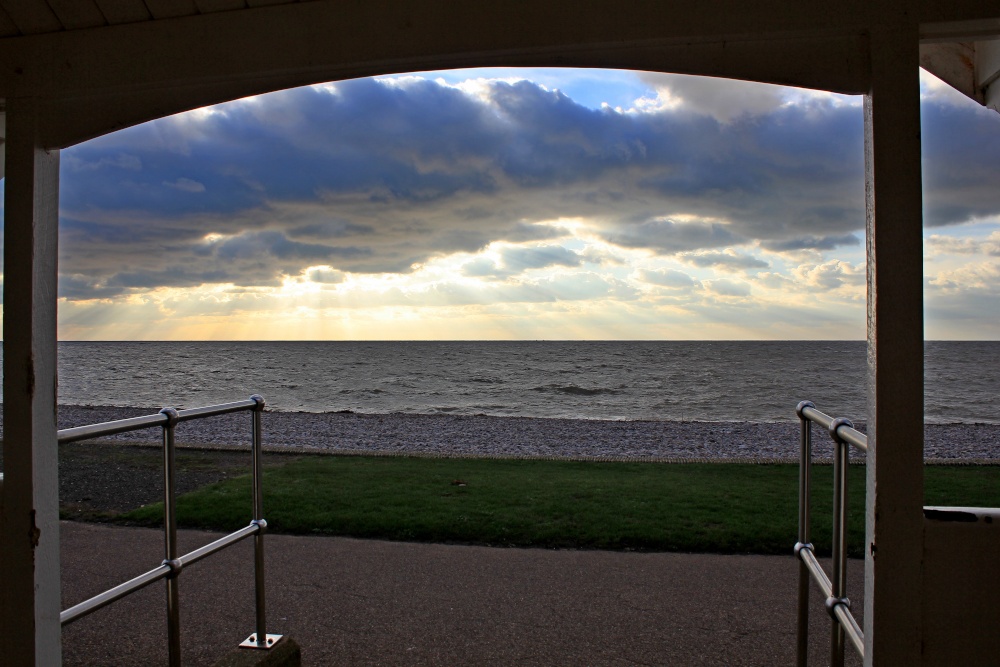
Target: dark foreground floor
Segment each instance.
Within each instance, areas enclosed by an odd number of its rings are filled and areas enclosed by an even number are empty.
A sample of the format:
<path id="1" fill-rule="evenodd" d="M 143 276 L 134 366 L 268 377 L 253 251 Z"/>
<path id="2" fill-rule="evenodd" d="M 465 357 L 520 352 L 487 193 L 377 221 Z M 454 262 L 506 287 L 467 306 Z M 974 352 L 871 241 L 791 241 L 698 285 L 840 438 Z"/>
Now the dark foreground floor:
<path id="1" fill-rule="evenodd" d="M 795 597 L 797 570 L 793 557 L 690 555 L 508 549 L 269 535 L 267 539 L 268 632 L 287 633 L 300 642 L 305 665 L 792 665 L 795 659 Z M 180 577 L 184 665 L 209 665 L 244 639 L 253 629 L 252 542 L 247 541 L 187 568 Z M 160 582 L 64 628 L 64 665 L 166 665 L 164 584 Z M 157 565 L 162 559 L 162 532 L 64 521 L 62 530 L 64 604 L 68 606 Z M 817 594 L 813 597 L 812 664 L 826 664 L 830 624 Z M 855 609 L 861 609 L 862 565 L 852 561 L 849 586 Z M 212 540 L 216 535 L 193 531 L 180 531 L 182 553 Z M 848 664 L 861 664 L 849 654 Z"/>

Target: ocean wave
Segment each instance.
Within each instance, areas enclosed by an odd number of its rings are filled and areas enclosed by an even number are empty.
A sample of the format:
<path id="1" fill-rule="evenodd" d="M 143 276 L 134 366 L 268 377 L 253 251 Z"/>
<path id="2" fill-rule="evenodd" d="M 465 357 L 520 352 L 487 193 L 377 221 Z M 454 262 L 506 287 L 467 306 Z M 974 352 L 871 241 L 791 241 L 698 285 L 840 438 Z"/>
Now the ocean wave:
<path id="1" fill-rule="evenodd" d="M 487 384 L 503 384 L 505 381 L 501 378 L 490 377 L 476 376 L 468 378 L 468 382 L 471 382 Z"/>
<path id="2" fill-rule="evenodd" d="M 548 385 L 533 387 L 531 391 L 564 394 L 582 396 L 590 396 L 606 394 L 617 394 L 621 392 L 617 389 L 605 388 L 589 388 L 581 387 L 575 384 L 567 385 L 550 384 Z"/>
<path id="3" fill-rule="evenodd" d="M 258 393 L 266 397 L 268 410 L 320 412 L 348 408 L 361 413 L 430 413 L 441 407 L 458 406 L 456 413 L 483 413 L 552 418 L 742 421 L 794 420 L 796 403 L 809 398 L 824 412 L 861 422 L 867 414 L 865 341 L 824 342 L 800 341 L 772 342 L 578 342 L 384 343 L 360 342 L 288 343 L 88 343 L 59 342 L 59 398 L 61 404 L 192 407 L 225 403 Z M 931 342 L 926 343 L 925 420 L 930 423 L 998 423 L 990 398 L 1000 394 L 1000 342 Z M 174 353 L 182 350 L 190 358 L 181 363 Z M 165 354 L 175 362 L 164 365 Z"/>

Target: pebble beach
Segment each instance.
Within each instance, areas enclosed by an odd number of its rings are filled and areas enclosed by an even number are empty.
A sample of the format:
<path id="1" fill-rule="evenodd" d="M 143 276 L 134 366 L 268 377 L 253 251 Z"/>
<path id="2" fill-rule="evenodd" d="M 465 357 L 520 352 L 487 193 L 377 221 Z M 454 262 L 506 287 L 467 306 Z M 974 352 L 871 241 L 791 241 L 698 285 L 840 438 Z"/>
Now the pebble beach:
<path id="1" fill-rule="evenodd" d="M 399 414 L 268 412 L 263 414 L 264 442 L 267 449 L 339 454 L 409 455 L 624 460 L 797 462 L 798 458 L 799 422 L 622 421 L 514 417 Z M 929 462 L 956 463 L 1000 463 L 1000 426 L 988 424 L 929 424 L 925 426 L 925 459 Z M 180 423 L 175 436 L 180 446 L 219 448 L 247 446 L 250 438 L 249 413 L 239 413 Z M 59 407 L 59 428 L 65 428 L 156 413 L 158 409 L 68 405 Z M 813 426 L 814 455 L 819 461 L 831 455 L 830 437 L 819 427 Z M 156 442 L 160 434 L 154 429 L 107 437 L 114 442 Z M 854 451 L 853 460 L 864 456 Z"/>

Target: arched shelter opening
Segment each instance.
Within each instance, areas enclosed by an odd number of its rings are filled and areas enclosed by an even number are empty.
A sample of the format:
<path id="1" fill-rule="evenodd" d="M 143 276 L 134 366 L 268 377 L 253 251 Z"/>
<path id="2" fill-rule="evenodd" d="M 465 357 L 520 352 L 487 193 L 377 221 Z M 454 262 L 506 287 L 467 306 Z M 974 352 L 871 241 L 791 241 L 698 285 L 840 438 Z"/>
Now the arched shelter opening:
<path id="1" fill-rule="evenodd" d="M 59 664 L 58 502 L 55 426 L 56 256 L 58 217 L 58 149 L 121 127 L 226 100 L 292 86 L 393 72 L 492 64 L 607 67 L 721 76 L 865 95 L 867 188 L 869 432 L 865 621 L 865 664 L 929 664 L 960 649 L 943 642 L 932 601 L 922 594 L 926 581 L 938 581 L 927 550 L 948 540 L 947 530 L 927 534 L 922 508 L 923 316 L 918 64 L 929 57 L 973 97 L 995 105 L 997 62 L 998 11 L 979 2 L 858 2 L 832 9 L 822 2 L 748 4 L 723 1 L 680 7 L 649 3 L 625 6 L 601 0 L 587 3 L 541 2 L 508 13 L 498 6 L 454 2 L 345 4 L 321 1 L 255 6 L 210 2 L 181 6 L 165 3 L 83 3 L 72 8 L 39 2 L 0 4 L 0 93 L 6 101 L 6 168 L 4 318 L 5 471 L 0 562 L 5 580 L 0 616 L 5 630 L 3 653 L 12 665 Z"/>
<path id="2" fill-rule="evenodd" d="M 379 339 L 691 339 L 802 338 L 817 321 L 828 322 L 823 338 L 864 337 L 864 202 L 861 98 L 722 79 L 613 70 L 475 69 L 359 79 L 292 89 L 204 108 L 106 135 L 62 151 L 59 332 L 62 340 L 169 339 L 356 340 Z M 129 295 L 132 306 L 111 331 L 101 326 Z M 788 276 L 814 297 L 788 294 L 774 271 Z M 256 301 L 271 303 L 268 317 L 252 317 Z"/>

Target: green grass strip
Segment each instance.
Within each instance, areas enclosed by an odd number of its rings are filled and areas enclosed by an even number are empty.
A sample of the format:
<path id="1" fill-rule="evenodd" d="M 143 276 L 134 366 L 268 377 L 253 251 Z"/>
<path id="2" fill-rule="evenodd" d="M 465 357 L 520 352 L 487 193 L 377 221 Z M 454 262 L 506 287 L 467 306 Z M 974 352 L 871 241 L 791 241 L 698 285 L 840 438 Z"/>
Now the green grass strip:
<path id="1" fill-rule="evenodd" d="M 265 471 L 265 516 L 272 531 L 299 534 L 325 534 L 379 539 L 527 547 L 773 554 L 789 554 L 797 536 L 797 465 L 607 463 L 560 461 L 347 457 L 308 457 Z M 178 515 L 181 526 L 231 531 L 247 524 L 250 518 L 250 479 L 247 475 L 206 487 L 178 498 Z M 1000 507 L 1000 467 L 926 468 L 927 504 Z M 813 480 L 813 541 L 820 553 L 829 552 L 831 525 L 832 467 L 815 466 Z M 852 555 L 862 556 L 864 537 L 864 467 L 850 468 L 849 537 Z M 162 507 L 153 504 L 121 516 L 124 521 L 153 524 L 162 520 Z"/>

